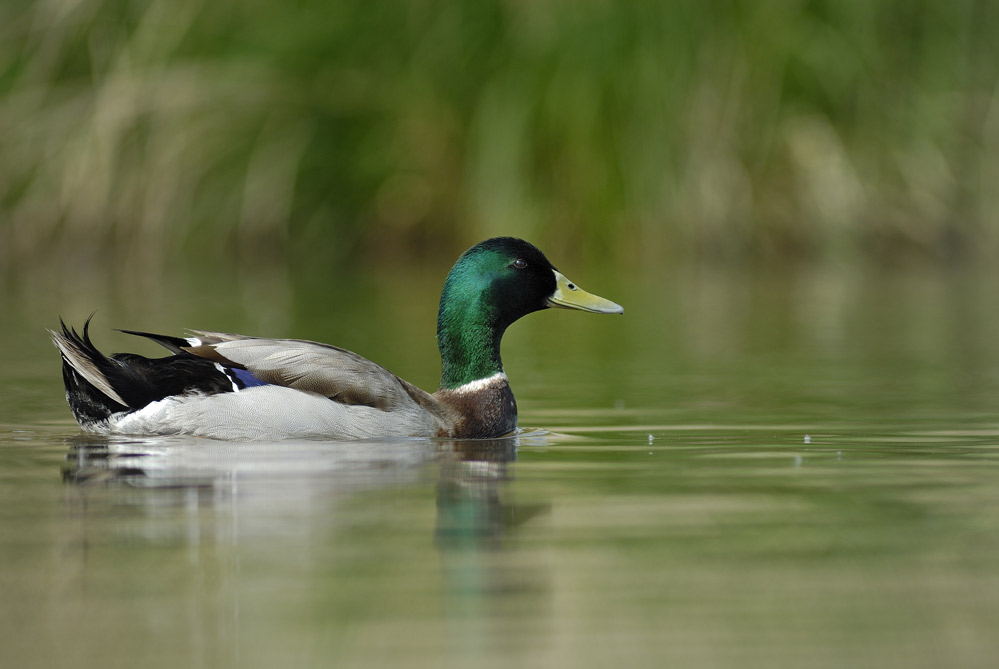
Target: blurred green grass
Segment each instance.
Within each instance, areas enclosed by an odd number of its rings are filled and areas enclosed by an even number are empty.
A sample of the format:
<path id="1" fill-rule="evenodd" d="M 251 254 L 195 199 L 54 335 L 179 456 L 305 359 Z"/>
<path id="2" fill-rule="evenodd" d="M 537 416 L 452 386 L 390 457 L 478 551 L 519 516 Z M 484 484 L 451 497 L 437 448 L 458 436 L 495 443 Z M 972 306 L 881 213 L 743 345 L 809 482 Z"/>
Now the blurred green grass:
<path id="1" fill-rule="evenodd" d="M 131 266 L 151 274 L 181 259 L 316 264 L 454 253 L 495 233 L 525 236 L 561 255 L 611 256 L 615 262 L 658 263 L 676 259 L 743 261 L 890 261 L 919 258 L 952 262 L 999 260 L 999 4 L 979 1 L 864 0 L 667 2 L 428 0 L 404 2 L 223 0 L 9 0 L 0 6 L 0 259 L 7 276 L 35 268 L 72 272 L 82 267 Z"/>

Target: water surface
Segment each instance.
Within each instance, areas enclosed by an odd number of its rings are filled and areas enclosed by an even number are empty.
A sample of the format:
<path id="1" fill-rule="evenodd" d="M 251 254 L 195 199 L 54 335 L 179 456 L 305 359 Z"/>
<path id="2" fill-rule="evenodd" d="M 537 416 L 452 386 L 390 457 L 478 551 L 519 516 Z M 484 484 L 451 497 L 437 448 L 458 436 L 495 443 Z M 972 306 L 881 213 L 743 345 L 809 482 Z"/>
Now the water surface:
<path id="1" fill-rule="evenodd" d="M 101 347 L 155 352 L 109 330 L 118 327 L 176 332 L 188 326 L 320 339 L 352 348 L 430 390 L 438 371 L 432 329 L 440 278 L 431 273 L 383 274 L 348 291 L 341 283 L 278 274 L 258 283 L 220 282 L 206 294 L 179 278 L 143 299 L 108 280 L 59 287 L 7 286 L 4 301 L 2 369 L 8 382 L 0 392 L 0 635 L 6 665 L 205 666 L 512 666 L 881 667 L 992 666 L 999 650 L 999 320 L 996 273 L 923 271 L 741 273 L 712 270 L 665 271 L 659 275 L 589 277 L 565 269 L 580 285 L 625 305 L 624 318 L 553 311 L 531 316 L 510 328 L 503 356 L 520 406 L 522 431 L 516 438 L 475 442 L 394 441 L 233 444 L 187 439 L 100 439 L 80 434 L 63 402 L 57 357 L 43 333 L 61 315 L 78 323 L 95 307 L 94 335 Z"/>

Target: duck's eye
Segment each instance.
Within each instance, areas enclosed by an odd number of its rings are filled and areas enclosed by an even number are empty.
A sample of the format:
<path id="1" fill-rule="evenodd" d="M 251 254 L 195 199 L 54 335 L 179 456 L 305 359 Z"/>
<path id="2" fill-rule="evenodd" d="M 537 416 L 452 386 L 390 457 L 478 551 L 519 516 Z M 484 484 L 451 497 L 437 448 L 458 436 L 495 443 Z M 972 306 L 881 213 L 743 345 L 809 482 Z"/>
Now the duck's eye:
<path id="1" fill-rule="evenodd" d="M 527 267 L 527 263 L 525 260 L 517 258 L 512 264 L 515 268 L 519 269 L 523 269 Z"/>

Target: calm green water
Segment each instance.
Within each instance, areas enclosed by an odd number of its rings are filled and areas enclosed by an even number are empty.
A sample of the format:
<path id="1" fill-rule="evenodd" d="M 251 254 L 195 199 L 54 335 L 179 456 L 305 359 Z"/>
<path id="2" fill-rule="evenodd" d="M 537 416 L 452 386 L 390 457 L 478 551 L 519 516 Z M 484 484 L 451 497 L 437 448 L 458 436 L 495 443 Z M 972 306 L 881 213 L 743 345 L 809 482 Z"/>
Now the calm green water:
<path id="1" fill-rule="evenodd" d="M 221 444 L 199 440 L 103 440 L 81 436 L 63 403 L 58 357 L 42 333 L 60 314 L 77 323 L 96 308 L 95 340 L 108 349 L 156 350 L 110 331 L 114 326 L 175 332 L 190 326 L 319 339 L 350 347 L 429 389 L 439 372 L 432 331 L 440 278 L 431 269 L 370 279 L 219 276 L 210 289 L 183 278 L 148 286 L 103 280 L 22 282 L 3 289 L 0 425 L 0 638 L 4 666 L 312 666 L 541 667 L 670 666 L 701 667 L 987 667 L 999 654 L 999 276 L 995 272 L 819 271 L 768 274 L 707 271 L 596 277 L 564 268 L 583 287 L 624 304 L 624 318 L 553 311 L 534 315 L 510 329 L 503 354 L 520 406 L 523 432 L 517 439 L 477 442 Z"/>

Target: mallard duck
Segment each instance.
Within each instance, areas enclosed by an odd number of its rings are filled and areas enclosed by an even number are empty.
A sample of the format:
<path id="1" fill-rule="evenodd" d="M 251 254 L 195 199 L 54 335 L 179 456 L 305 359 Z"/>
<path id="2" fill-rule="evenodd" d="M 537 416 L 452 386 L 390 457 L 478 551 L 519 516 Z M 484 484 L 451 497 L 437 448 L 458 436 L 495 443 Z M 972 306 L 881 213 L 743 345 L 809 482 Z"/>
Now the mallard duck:
<path id="1" fill-rule="evenodd" d="M 331 345 L 300 340 L 263 338 L 195 330 L 189 337 L 178 337 L 126 330 L 121 332 L 148 338 L 171 350 L 172 355 L 158 359 L 127 353 L 104 356 L 90 340 L 88 318 L 81 335 L 61 322 L 62 332 L 49 331 L 62 357 L 67 400 L 82 429 L 99 434 L 158 435 L 188 435 L 231 440 L 302 438 L 341 439 L 404 437 L 493 438 L 511 433 L 517 426 L 517 407 L 500 358 L 500 339 L 508 326 L 526 314 L 553 306 L 597 313 L 623 313 L 622 306 L 586 292 L 561 274 L 534 245 L 519 239 L 504 237 L 483 241 L 462 254 L 445 279 L 438 312 L 437 337 L 442 363 L 440 388 L 431 395 L 359 355 Z"/>

